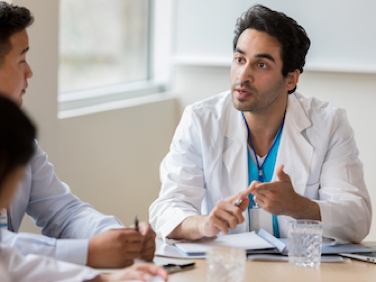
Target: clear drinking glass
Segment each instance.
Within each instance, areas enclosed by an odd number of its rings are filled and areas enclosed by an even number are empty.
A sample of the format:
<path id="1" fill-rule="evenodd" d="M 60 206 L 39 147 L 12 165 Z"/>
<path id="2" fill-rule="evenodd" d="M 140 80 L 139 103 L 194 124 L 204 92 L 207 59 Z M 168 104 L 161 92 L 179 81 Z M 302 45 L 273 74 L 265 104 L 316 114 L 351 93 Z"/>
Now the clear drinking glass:
<path id="1" fill-rule="evenodd" d="M 234 248 L 212 248 L 206 253 L 207 269 L 207 282 L 244 282 L 245 271 L 246 255 L 245 250 Z"/>
<path id="2" fill-rule="evenodd" d="M 320 221 L 312 220 L 297 220 L 289 222 L 288 231 L 288 243 L 289 253 L 288 251 L 289 263 L 290 263 L 296 266 L 313 267 L 320 267 L 321 255 L 322 233 L 322 224 Z"/>

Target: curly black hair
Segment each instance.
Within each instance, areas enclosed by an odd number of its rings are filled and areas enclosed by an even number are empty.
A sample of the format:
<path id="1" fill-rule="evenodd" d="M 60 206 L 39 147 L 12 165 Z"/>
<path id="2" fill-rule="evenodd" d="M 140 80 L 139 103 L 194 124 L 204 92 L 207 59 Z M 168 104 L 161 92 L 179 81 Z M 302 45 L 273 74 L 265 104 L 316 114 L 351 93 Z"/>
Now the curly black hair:
<path id="1" fill-rule="evenodd" d="M 0 4 L 0 65 L 1 65 L 5 57 L 12 49 L 10 38 L 13 34 L 21 31 L 30 26 L 34 22 L 34 18 L 30 12 L 27 8 L 17 6 L 1 1 Z"/>

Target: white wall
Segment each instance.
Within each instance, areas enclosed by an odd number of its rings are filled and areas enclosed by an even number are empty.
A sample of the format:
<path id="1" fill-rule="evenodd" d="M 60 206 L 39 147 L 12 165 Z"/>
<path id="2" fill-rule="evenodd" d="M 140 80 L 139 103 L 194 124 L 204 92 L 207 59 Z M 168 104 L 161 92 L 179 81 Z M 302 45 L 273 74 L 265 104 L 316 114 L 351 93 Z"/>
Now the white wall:
<path id="1" fill-rule="evenodd" d="M 144 104 L 78 117 L 59 120 L 58 159 L 60 164 L 57 168 L 60 178 L 67 182 L 75 194 L 82 200 L 90 203 L 98 210 L 106 214 L 114 214 L 126 225 L 132 224 L 135 216 L 144 221 L 148 221 L 148 207 L 157 198 L 160 186 L 159 177 L 159 163 L 168 151 L 168 146 L 172 138 L 177 118 L 177 102 L 173 98 L 151 103 Z"/>

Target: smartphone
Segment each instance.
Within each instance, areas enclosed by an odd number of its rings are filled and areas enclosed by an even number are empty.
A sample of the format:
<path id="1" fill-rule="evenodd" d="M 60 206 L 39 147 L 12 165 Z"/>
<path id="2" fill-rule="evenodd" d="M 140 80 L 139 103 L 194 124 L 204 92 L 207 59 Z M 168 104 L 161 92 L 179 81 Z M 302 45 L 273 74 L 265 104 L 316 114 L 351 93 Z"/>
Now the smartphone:
<path id="1" fill-rule="evenodd" d="M 189 262 L 191 263 L 181 264 L 169 264 L 163 265 L 164 268 L 169 274 L 181 271 L 186 270 L 193 268 L 195 264 L 194 262 Z"/>

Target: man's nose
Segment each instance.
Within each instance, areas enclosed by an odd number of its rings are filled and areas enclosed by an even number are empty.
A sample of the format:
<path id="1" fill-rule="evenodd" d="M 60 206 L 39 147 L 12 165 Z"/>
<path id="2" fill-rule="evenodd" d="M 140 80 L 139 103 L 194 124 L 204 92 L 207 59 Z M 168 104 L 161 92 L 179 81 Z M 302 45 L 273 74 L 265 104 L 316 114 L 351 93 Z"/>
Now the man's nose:
<path id="1" fill-rule="evenodd" d="M 244 82 L 247 81 L 252 82 L 254 80 L 253 73 L 253 72 L 250 66 L 248 65 L 244 65 L 242 69 L 240 70 L 239 74 L 239 78 L 240 82 Z"/>
<path id="2" fill-rule="evenodd" d="M 26 77 L 27 79 L 32 77 L 33 76 L 33 72 L 32 72 L 31 68 L 27 62 Z"/>

